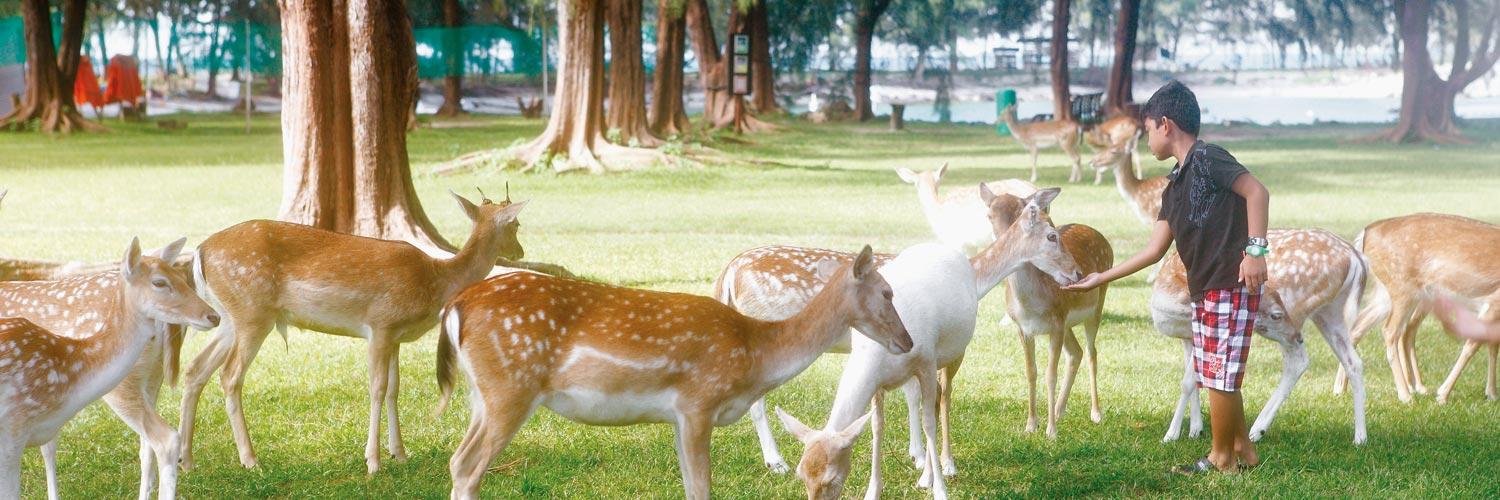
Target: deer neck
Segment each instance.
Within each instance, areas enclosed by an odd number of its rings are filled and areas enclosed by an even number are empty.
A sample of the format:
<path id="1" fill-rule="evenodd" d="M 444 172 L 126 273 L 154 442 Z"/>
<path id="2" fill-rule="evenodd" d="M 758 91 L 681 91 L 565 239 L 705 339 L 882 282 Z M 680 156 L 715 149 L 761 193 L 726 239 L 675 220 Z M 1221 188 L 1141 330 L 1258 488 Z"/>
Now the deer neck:
<path id="1" fill-rule="evenodd" d="M 1012 228 L 997 236 L 996 240 L 977 255 L 969 259 L 975 271 L 976 281 L 976 287 L 979 297 L 983 297 L 1007 277 L 1016 272 L 1021 267 L 1022 263 L 1018 258 L 1012 242 L 1018 239 L 1019 230 L 1012 226 Z"/>
<path id="2" fill-rule="evenodd" d="M 444 297 L 450 297 L 466 286 L 483 279 L 493 270 L 498 254 L 498 247 L 493 240 L 500 237 L 498 231 L 488 230 L 484 226 L 489 222 L 477 222 L 470 236 L 458 253 L 441 263 L 438 267 L 443 270 L 447 278 L 448 285 L 444 292 Z"/>
<path id="3" fill-rule="evenodd" d="M 1117 188 L 1128 204 L 1139 206 L 1140 202 L 1138 198 L 1143 180 L 1136 176 L 1129 155 L 1115 165 L 1115 175 Z M 1132 155 L 1136 153 L 1131 152 Z"/>
<path id="4" fill-rule="evenodd" d="M 123 275 L 117 285 L 115 304 L 98 312 L 103 317 L 99 320 L 102 328 L 91 336 L 73 340 L 77 345 L 73 359 L 60 369 L 68 369 L 76 363 L 81 363 L 79 387 L 89 387 L 76 396 L 92 401 L 115 387 L 137 363 L 148 345 L 152 343 L 156 336 L 165 334 L 165 328 L 129 302 Z"/>
<path id="5" fill-rule="evenodd" d="M 756 361 L 758 373 L 756 378 L 769 387 L 779 386 L 809 367 L 816 359 L 849 333 L 851 321 L 849 311 L 850 307 L 843 291 L 846 278 L 840 278 L 828 284 L 798 313 L 784 320 L 771 322 L 758 322 L 757 326 L 765 330 L 762 334 L 751 336 L 751 350 L 758 355 Z"/>
<path id="6" fill-rule="evenodd" d="M 1018 122 L 1015 113 L 1006 113 L 1002 115 L 1002 119 L 1006 124 L 1012 135 L 1023 142 L 1027 140 L 1026 128 Z"/>

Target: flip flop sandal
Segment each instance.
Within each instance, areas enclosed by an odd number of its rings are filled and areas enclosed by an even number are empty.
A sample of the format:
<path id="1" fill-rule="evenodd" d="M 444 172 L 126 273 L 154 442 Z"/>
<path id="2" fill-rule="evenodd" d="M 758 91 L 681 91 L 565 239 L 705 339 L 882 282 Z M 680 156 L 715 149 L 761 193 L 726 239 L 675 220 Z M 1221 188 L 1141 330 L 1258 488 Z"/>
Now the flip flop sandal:
<path id="1" fill-rule="evenodd" d="M 1190 476 L 1217 470 L 1217 467 L 1206 455 L 1192 464 L 1180 465 L 1172 468 L 1171 472 L 1186 476 Z"/>

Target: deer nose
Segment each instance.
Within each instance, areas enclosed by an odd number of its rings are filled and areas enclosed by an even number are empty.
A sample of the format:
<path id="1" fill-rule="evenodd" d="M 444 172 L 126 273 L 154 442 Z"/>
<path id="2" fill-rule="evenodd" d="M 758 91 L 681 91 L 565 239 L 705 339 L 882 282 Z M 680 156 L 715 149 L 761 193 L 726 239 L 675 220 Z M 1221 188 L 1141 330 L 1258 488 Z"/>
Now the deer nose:
<path id="1" fill-rule="evenodd" d="M 210 313 L 206 316 L 206 320 L 211 324 L 211 327 L 217 327 L 220 323 L 221 317 L 216 313 Z"/>

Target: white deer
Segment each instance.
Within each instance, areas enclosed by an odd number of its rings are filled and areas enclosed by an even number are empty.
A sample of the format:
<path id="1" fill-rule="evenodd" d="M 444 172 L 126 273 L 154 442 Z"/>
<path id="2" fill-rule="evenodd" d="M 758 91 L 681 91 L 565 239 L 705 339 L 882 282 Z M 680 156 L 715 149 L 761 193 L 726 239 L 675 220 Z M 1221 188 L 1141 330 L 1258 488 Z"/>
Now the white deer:
<path id="1" fill-rule="evenodd" d="M 1256 318 L 1255 333 L 1279 343 L 1282 349 L 1283 372 L 1279 384 L 1248 432 L 1251 440 L 1259 440 L 1269 428 L 1276 414 L 1309 364 L 1302 336 L 1304 322 L 1310 319 L 1318 329 L 1342 367 L 1350 373 L 1353 384 L 1354 444 L 1361 445 L 1367 442 L 1365 418 L 1366 395 L 1362 374 L 1362 363 L 1349 337 L 1348 328 L 1354 321 L 1364 289 L 1368 266 L 1354 246 L 1330 232 L 1314 229 L 1275 229 L 1267 231 L 1272 251 L 1267 257 L 1268 279 Z M 1183 339 L 1184 366 L 1179 399 L 1163 443 L 1180 438 L 1183 415 L 1186 410 L 1190 419 L 1189 438 L 1197 437 L 1202 430 L 1196 372 L 1193 368 L 1190 320 L 1191 309 L 1185 269 L 1179 256 L 1174 250 L 1163 261 L 1151 300 L 1152 316 L 1157 330 L 1168 337 Z"/>
<path id="2" fill-rule="evenodd" d="M 904 181 L 915 186 L 918 199 L 928 222 L 938 240 L 971 256 L 977 254 L 994 241 L 995 235 L 988 217 L 988 206 L 981 198 L 978 187 L 950 188 L 945 195 L 939 196 L 938 189 L 949 166 L 945 162 L 938 170 L 915 172 L 906 168 L 897 168 L 896 173 Z M 1008 194 L 1021 198 L 1028 197 L 1037 191 L 1037 187 L 1031 183 L 1017 178 L 985 183 L 993 194 Z"/>
<path id="3" fill-rule="evenodd" d="M 1355 345 L 1375 323 L 1384 320 L 1383 334 L 1399 400 L 1410 403 L 1413 392 L 1426 394 L 1416 362 L 1415 333 L 1428 313 L 1428 301 L 1434 291 L 1480 305 L 1478 313 L 1481 318 L 1492 321 L 1500 318 L 1500 261 L 1490 250 L 1500 247 L 1500 226 L 1458 216 L 1424 213 L 1378 221 L 1366 227 L 1355 240 L 1368 259 L 1375 283 L 1371 301 L 1360 313 L 1352 332 Z M 1459 359 L 1436 393 L 1438 403 L 1446 402 L 1458 377 L 1474 354 L 1486 344 L 1467 340 Z M 1496 399 L 1496 357 L 1498 344 L 1488 344 L 1489 364 L 1486 392 L 1487 398 Z M 1341 371 L 1335 383 L 1335 392 L 1342 392 L 1345 376 Z"/>
<path id="4" fill-rule="evenodd" d="M 1022 123 L 1017 120 L 1015 104 L 1003 109 L 999 117 L 1009 128 L 1012 137 L 1030 153 L 1032 160 L 1031 182 L 1037 182 L 1037 159 L 1039 150 L 1043 148 L 1058 147 L 1073 160 L 1072 171 L 1069 178 L 1069 183 L 1082 181 L 1081 159 L 1077 151 L 1080 126 L 1078 122 L 1071 120 L 1055 120 L 1032 123 Z M 1096 185 L 1102 181 L 1103 170 L 1096 169 Z"/>
<path id="5" fill-rule="evenodd" d="M 768 391 L 793 378 L 854 327 L 891 353 L 911 351 L 913 342 L 893 305 L 893 290 L 874 268 L 872 251 L 867 245 L 851 265 L 825 264 L 819 267 L 828 284 L 800 313 L 779 322 L 751 319 L 708 297 L 624 288 L 524 272 L 498 276 L 467 288 L 445 305 L 437 357 L 437 376 L 442 396 L 439 412 L 450 398 L 454 369 L 467 373 L 472 416 L 467 432 L 450 460 L 453 500 L 477 498 L 480 482 L 489 465 L 540 405 L 566 418 L 590 425 L 672 424 L 687 499 L 706 500 L 710 495 L 711 472 L 709 446 L 713 427 L 734 423 Z"/>
<path id="6" fill-rule="evenodd" d="M 209 376 L 222 365 L 221 384 L 225 393 L 226 409 L 243 467 L 254 467 L 257 462 L 243 413 L 241 392 L 246 372 L 273 326 L 286 335 L 286 325 L 369 340 L 370 414 L 365 455 L 368 473 L 377 472 L 381 462 L 379 438 L 381 409 L 387 410 L 389 450 L 394 459 L 403 462 L 407 456 L 401 438 L 397 408 L 399 344 L 417 340 L 436 324 L 442 304 L 464 287 L 481 280 L 494 268 L 497 257 L 519 258 L 523 252 L 516 238 L 516 216 L 528 202 L 472 203 L 456 194 L 452 195 L 475 226 L 460 253 L 448 259 L 433 258 L 409 243 L 352 236 L 296 224 L 261 220 L 242 223 L 212 235 L 198 247 L 193 270 L 201 295 L 220 306 L 226 321 L 186 371 L 181 414 L 182 460 L 184 468 L 192 467 L 191 449 L 197 401 Z"/>
<path id="7" fill-rule="evenodd" d="M 866 499 L 879 499 L 883 485 L 880 473 L 884 391 L 916 381 L 920 395 L 921 447 L 916 449 L 923 472 L 917 486 L 932 489 L 935 499 L 947 499 L 946 476 L 956 474 L 948 433 L 953 383 L 974 329 L 979 299 L 1006 277 L 1029 264 L 1043 268 L 1059 283 L 1067 285 L 1083 275 L 1061 244 L 1045 209 L 1058 190 L 1042 190 L 1024 202 L 1024 212 L 984 253 L 970 260 L 945 245 L 923 244 L 908 249 L 881 268 L 897 295 L 896 307 L 913 338 L 914 348 L 907 354 L 883 353 L 856 337 L 823 433 L 806 433 L 806 426 L 785 412 L 778 412 L 785 425 L 806 447 L 797 469 L 811 500 L 838 498 L 849 471 L 852 440 L 843 438 L 873 399 L 872 473 Z M 985 197 L 996 204 L 1023 203 L 1012 196 Z M 939 439 L 939 419 L 944 433 Z"/>
<path id="8" fill-rule="evenodd" d="M 5 316 L 21 316 L 0 320 L 0 499 L 20 498 L 20 460 L 25 447 L 42 445 L 47 469 L 49 498 L 56 500 L 55 454 L 59 430 L 82 408 L 111 392 L 111 405 L 145 441 L 152 440 L 160 465 L 162 500 L 175 498 L 176 464 L 175 437 L 151 406 L 125 407 L 122 402 L 144 405 L 150 402 L 140 400 L 144 387 L 115 388 L 138 371 L 149 345 L 160 349 L 166 335 L 162 323 L 185 324 L 204 330 L 218 325 L 219 317 L 169 265 L 183 241 L 167 246 L 158 256 L 142 256 L 138 241 L 132 240 L 118 272 L 54 282 L 36 282 L 0 289 L 0 299 L 7 301 Z M 37 299 L 35 292 L 46 292 L 58 301 Z M 145 362 L 160 367 L 160 358 L 147 358 Z M 37 323 L 51 323 L 52 332 Z M 142 494 L 150 489 L 143 479 Z M 146 463 L 143 449 L 143 471 L 148 470 Z"/>

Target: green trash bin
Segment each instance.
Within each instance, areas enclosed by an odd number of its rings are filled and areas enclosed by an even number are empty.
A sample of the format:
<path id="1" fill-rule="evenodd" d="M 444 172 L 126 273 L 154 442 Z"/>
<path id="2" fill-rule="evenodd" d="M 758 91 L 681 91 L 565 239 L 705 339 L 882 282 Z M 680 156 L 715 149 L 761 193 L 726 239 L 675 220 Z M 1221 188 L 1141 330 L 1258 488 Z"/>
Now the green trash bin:
<path id="1" fill-rule="evenodd" d="M 997 110 L 996 129 L 997 135 L 1006 136 L 1010 135 L 1010 131 L 1006 123 L 999 119 L 1001 112 L 1007 107 L 1017 103 L 1017 97 L 1016 92 L 1012 89 L 1004 89 L 996 93 Z"/>

